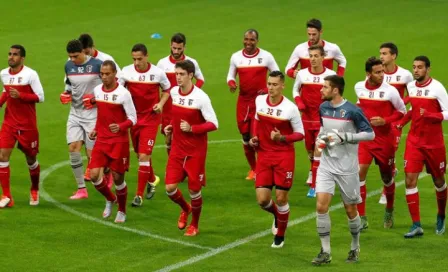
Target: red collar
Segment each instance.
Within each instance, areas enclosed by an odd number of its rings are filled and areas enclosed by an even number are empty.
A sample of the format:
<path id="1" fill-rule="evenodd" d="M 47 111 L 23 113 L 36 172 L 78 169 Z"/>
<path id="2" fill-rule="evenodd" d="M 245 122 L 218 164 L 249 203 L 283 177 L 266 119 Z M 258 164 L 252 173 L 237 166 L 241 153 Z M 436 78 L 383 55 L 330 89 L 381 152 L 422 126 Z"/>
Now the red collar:
<path id="1" fill-rule="evenodd" d="M 274 107 L 280 104 L 280 102 L 281 104 L 284 98 L 284 96 L 282 96 L 279 102 L 275 104 L 273 104 L 270 102 L 269 95 L 267 95 L 267 99 L 266 100 L 268 105 L 272 107 Z"/>
<path id="2" fill-rule="evenodd" d="M 383 84 L 381 84 L 377 86 L 373 86 L 369 84 L 368 80 L 366 80 L 365 85 L 366 89 L 367 89 L 372 91 L 377 89 Z"/>
<path id="3" fill-rule="evenodd" d="M 183 54 L 179 60 L 174 59 L 171 54 L 169 57 L 169 61 L 174 64 L 178 62 L 179 61 L 185 60 L 186 56 Z"/>
<path id="4" fill-rule="evenodd" d="M 243 48 L 242 52 L 243 56 L 247 58 L 253 58 L 257 56 L 259 54 L 260 50 L 261 49 L 257 48 L 255 53 L 251 55 L 247 54 Z"/>
<path id="5" fill-rule="evenodd" d="M 430 76 L 427 81 L 426 81 L 421 84 L 416 81 L 416 87 L 425 87 L 429 85 L 432 81 L 432 79 Z"/>
<path id="6" fill-rule="evenodd" d="M 185 94 L 181 92 L 183 91 L 181 89 L 179 86 L 179 94 L 182 96 L 186 96 L 190 94 L 193 90 L 195 86 L 193 83 L 192 86 L 190 90 L 186 93 Z"/>
<path id="7" fill-rule="evenodd" d="M 149 71 L 151 67 L 151 65 L 148 61 L 148 66 L 146 70 L 142 71 L 141 71 L 134 65 L 135 70 L 139 73 L 145 73 Z"/>
<path id="8" fill-rule="evenodd" d="M 102 91 L 108 93 L 115 91 L 119 86 L 120 85 L 116 82 L 115 81 L 116 86 L 111 90 L 106 90 L 103 83 L 102 87 Z"/>

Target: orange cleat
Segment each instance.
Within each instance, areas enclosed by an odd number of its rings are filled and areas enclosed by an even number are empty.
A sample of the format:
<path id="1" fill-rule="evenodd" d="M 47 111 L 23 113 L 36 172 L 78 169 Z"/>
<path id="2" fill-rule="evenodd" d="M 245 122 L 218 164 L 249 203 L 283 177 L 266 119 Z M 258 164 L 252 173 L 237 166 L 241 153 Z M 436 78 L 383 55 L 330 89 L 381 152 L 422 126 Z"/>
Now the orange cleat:
<path id="1" fill-rule="evenodd" d="M 186 212 L 183 210 L 181 211 L 180 216 L 178 220 L 178 228 L 181 230 L 185 229 L 185 228 L 187 224 L 188 218 L 192 210 L 191 206 L 189 206 L 188 212 Z"/>
<path id="2" fill-rule="evenodd" d="M 87 167 L 84 175 L 84 181 L 89 182 L 91 182 L 90 173 L 90 169 L 88 168 Z"/>
<path id="3" fill-rule="evenodd" d="M 29 204 L 32 206 L 37 206 L 39 203 L 39 191 L 35 190 L 31 190 L 30 193 L 30 200 Z"/>
<path id="4" fill-rule="evenodd" d="M 246 178 L 246 180 L 255 180 L 255 171 L 251 170 L 248 172 L 248 174 Z"/>
<path id="5" fill-rule="evenodd" d="M 187 230 L 184 235 L 185 236 L 197 236 L 199 233 L 199 229 L 196 227 L 192 225 L 188 226 Z"/>

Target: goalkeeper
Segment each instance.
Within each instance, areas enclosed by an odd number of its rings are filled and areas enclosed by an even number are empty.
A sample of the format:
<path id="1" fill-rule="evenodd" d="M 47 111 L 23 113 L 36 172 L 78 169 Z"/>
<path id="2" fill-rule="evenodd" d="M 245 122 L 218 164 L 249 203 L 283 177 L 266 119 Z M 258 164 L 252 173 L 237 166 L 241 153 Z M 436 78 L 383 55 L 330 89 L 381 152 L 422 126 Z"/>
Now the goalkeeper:
<path id="1" fill-rule="evenodd" d="M 367 119 L 359 108 L 342 97 L 345 84 L 343 77 L 335 75 L 324 77 L 324 83 L 321 90 L 322 98 L 326 101 L 320 106 L 321 128 L 316 143 L 318 150 L 322 152 L 320 165 L 317 171 L 316 191 L 317 197 L 317 230 L 322 244 L 320 253 L 312 261 L 315 266 L 331 262 L 330 236 L 331 224 L 329 213 L 329 206 L 337 184 L 339 188 L 348 218 L 348 223 L 352 238 L 350 250 L 346 262 L 357 262 L 359 257 L 359 241 L 361 222 L 357 209 L 357 204 L 361 202 L 359 181 L 358 146 L 358 141 L 369 141 L 374 139 L 375 135 Z"/>

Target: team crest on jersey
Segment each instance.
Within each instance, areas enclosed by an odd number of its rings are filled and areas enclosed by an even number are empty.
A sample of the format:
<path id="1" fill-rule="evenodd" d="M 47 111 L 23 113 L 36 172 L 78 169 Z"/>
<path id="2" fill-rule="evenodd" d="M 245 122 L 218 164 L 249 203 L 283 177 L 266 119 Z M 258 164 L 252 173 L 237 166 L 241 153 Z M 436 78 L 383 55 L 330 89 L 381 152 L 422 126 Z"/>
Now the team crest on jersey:
<path id="1" fill-rule="evenodd" d="M 261 64 L 263 59 L 264 58 L 258 58 L 258 64 Z"/>
<path id="2" fill-rule="evenodd" d="M 191 106 L 192 106 L 194 100 L 193 99 L 189 99 L 188 101 L 188 105 Z"/>
<path id="3" fill-rule="evenodd" d="M 380 92 L 380 98 L 384 98 L 384 96 L 385 92 Z"/>
<path id="4" fill-rule="evenodd" d="M 399 82 L 401 78 L 401 76 L 397 75 L 396 77 L 396 81 Z"/>
<path id="5" fill-rule="evenodd" d="M 280 116 L 282 112 L 282 110 L 277 110 L 276 113 L 277 116 Z"/>
<path id="6" fill-rule="evenodd" d="M 21 83 L 23 78 L 22 77 L 18 77 L 18 83 L 20 84 Z"/>
<path id="7" fill-rule="evenodd" d="M 342 109 L 341 108 L 340 113 L 341 118 L 344 118 L 346 114 L 346 110 Z"/>
<path id="8" fill-rule="evenodd" d="M 91 73 L 93 69 L 93 66 L 91 65 L 87 65 L 86 68 L 87 73 Z"/>
<path id="9" fill-rule="evenodd" d="M 151 73 L 150 77 L 150 81 L 154 81 L 155 75 L 152 75 Z"/>

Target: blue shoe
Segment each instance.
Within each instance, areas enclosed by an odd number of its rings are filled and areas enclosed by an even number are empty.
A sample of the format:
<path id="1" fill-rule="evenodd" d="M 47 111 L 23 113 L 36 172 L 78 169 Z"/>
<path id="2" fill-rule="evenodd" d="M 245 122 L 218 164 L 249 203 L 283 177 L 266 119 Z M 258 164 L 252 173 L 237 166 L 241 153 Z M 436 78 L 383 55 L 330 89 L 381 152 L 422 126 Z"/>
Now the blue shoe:
<path id="1" fill-rule="evenodd" d="M 443 235 L 445 232 L 445 217 L 443 217 L 439 215 L 437 215 L 436 232 L 437 235 Z"/>
<path id="2" fill-rule="evenodd" d="M 307 197 L 311 198 L 315 198 L 316 197 L 316 193 L 314 188 L 310 188 L 307 194 Z"/>
<path id="3" fill-rule="evenodd" d="M 412 238 L 419 237 L 423 236 L 424 233 L 420 223 L 414 223 L 411 227 L 409 232 L 404 235 L 404 238 Z"/>

